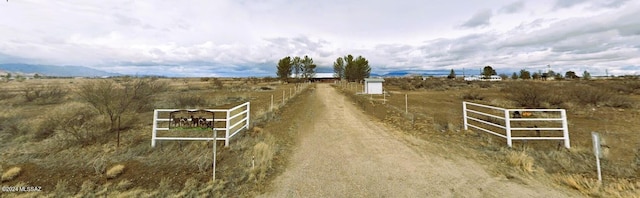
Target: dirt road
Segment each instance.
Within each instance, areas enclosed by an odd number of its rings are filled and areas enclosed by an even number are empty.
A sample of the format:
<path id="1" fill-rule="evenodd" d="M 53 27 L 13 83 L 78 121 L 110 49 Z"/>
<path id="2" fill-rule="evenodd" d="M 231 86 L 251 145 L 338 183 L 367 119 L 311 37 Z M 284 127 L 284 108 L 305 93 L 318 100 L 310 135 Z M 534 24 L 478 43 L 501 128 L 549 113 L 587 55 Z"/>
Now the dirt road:
<path id="1" fill-rule="evenodd" d="M 445 158 L 433 153 L 443 151 L 413 149 L 405 144 L 405 135 L 365 115 L 347 99 L 327 84 L 319 84 L 313 94 L 315 98 L 308 111 L 308 116 L 304 117 L 300 130 L 302 138 L 285 172 L 274 180 L 273 188 L 262 196 L 267 197 L 469 197 L 572 197 L 577 195 L 552 189 L 544 185 L 532 183 L 517 183 L 510 180 L 489 175 L 482 166 L 473 161 L 460 158 L 450 157 Z M 431 143 L 421 140 L 414 140 L 426 145 Z"/>

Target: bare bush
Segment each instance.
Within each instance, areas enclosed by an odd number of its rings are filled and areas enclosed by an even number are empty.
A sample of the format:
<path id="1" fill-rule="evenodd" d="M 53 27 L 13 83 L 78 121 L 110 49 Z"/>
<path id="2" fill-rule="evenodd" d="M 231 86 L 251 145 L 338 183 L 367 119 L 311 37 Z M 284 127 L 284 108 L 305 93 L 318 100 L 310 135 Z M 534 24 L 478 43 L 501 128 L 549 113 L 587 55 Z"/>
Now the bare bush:
<path id="1" fill-rule="evenodd" d="M 608 98 L 612 95 L 613 95 L 611 92 L 594 87 L 586 85 L 579 85 L 581 86 L 576 86 L 572 88 L 571 92 L 572 98 L 580 104 L 585 105 L 590 105 L 597 106 L 606 102 Z"/>
<path id="2" fill-rule="evenodd" d="M 220 89 L 224 87 L 224 83 L 218 78 L 212 78 L 212 84 L 213 88 L 218 89 Z"/>
<path id="3" fill-rule="evenodd" d="M 610 96 L 605 103 L 605 107 L 606 106 L 617 108 L 631 108 L 635 106 L 635 102 L 633 100 L 626 96 L 614 95 L 615 96 Z"/>
<path id="4" fill-rule="evenodd" d="M 482 95 L 478 93 L 474 92 L 466 92 L 468 93 L 464 93 L 462 97 L 465 100 L 484 100 L 485 97 Z"/>
<path id="5" fill-rule="evenodd" d="M 101 114 L 107 117 L 110 124 L 109 131 L 117 133 L 117 144 L 119 147 L 120 139 L 120 132 L 123 128 L 122 123 L 122 118 L 131 119 L 135 116 L 126 116 L 126 114 L 133 114 L 146 111 L 151 110 L 155 100 L 154 96 L 167 90 L 167 84 L 158 81 L 154 79 L 140 79 L 122 78 L 124 79 L 91 81 L 79 87 L 79 95 L 82 100 L 87 103 Z M 125 123 L 131 123 L 130 120 L 125 120 Z"/>
<path id="6" fill-rule="evenodd" d="M 539 85 L 535 84 L 515 83 L 504 90 L 508 93 L 507 98 L 513 101 L 518 105 L 524 107 L 533 108 L 537 108 L 541 107 L 542 103 L 545 102 L 548 97 L 549 93 L 544 88 Z"/>
<path id="7" fill-rule="evenodd" d="M 35 102 L 41 104 L 54 104 L 59 102 L 63 100 L 68 93 L 68 91 L 64 90 L 61 86 L 57 85 L 46 85 L 48 86 L 36 87 L 28 87 L 23 90 L 23 94 L 26 102 Z"/>
<path id="8" fill-rule="evenodd" d="M 94 111 L 87 109 L 87 106 L 76 103 L 72 103 L 59 107 L 50 113 L 41 124 L 41 125 L 36 133 L 42 137 L 50 136 L 51 131 L 58 133 L 60 138 L 64 141 L 73 145 L 78 144 L 84 146 L 89 145 L 97 141 L 99 137 L 103 136 L 105 132 L 104 122 L 100 121 L 99 115 Z"/>
<path id="9" fill-rule="evenodd" d="M 13 93 L 9 91 L 3 90 L 1 91 L 0 92 L 0 100 L 5 100 L 14 98 L 18 95 L 15 93 Z"/>
<path id="10" fill-rule="evenodd" d="M 176 95 L 172 100 L 174 106 L 178 108 L 193 108 L 200 107 L 208 105 L 208 103 L 206 99 L 202 96 L 197 94 L 178 94 L 180 95 Z"/>

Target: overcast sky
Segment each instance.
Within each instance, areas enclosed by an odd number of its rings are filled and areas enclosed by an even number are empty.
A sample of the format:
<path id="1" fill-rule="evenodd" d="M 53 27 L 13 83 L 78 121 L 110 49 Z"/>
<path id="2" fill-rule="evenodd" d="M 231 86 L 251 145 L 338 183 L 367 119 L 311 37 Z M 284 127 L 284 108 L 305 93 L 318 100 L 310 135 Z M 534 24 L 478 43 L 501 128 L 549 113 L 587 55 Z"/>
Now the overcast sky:
<path id="1" fill-rule="evenodd" d="M 586 69 L 593 75 L 605 75 L 640 74 L 640 2 L 635 0 L 484 0 L 480 1 L 458 0 L 351 0 L 347 1 L 329 0 L 243 0 L 227 1 L 167 0 L 145 1 L 116 0 L 102 1 L 76 0 L 11 0 L 0 2 L 0 63 L 18 63 L 87 66 L 107 71 L 128 74 L 155 74 L 173 76 L 254 76 L 275 75 L 276 61 L 285 56 L 311 56 L 320 67 L 330 68 L 337 57 L 348 54 L 361 55 L 368 59 L 374 73 L 382 74 L 394 70 L 424 70 L 449 69 L 478 71 L 489 64 L 500 73 L 525 69 L 531 71 L 546 70 L 548 64 L 552 70 L 563 73 L 571 69 L 580 75 Z"/>

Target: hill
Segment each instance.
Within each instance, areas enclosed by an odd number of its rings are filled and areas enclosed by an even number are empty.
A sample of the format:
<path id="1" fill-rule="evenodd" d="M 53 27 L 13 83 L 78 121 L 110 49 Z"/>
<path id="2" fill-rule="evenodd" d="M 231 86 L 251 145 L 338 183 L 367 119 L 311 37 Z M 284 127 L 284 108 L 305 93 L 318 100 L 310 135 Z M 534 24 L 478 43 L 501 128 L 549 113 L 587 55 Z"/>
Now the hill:
<path id="1" fill-rule="evenodd" d="M 109 76 L 117 76 L 122 74 L 112 73 L 87 67 L 79 66 L 64 66 L 42 65 L 18 64 L 0 64 L 0 71 L 8 72 L 13 73 L 34 74 L 38 74 L 47 76 L 70 77 L 86 77 Z"/>

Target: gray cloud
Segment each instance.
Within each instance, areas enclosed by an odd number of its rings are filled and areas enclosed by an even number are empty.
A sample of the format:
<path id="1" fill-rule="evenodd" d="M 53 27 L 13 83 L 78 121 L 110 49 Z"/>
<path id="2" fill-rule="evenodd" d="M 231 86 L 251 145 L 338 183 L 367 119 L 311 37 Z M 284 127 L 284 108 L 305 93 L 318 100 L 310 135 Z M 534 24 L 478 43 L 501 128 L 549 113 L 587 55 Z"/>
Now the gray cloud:
<path id="1" fill-rule="evenodd" d="M 510 14 L 517 13 L 523 11 L 525 7 L 525 3 L 524 0 L 520 0 L 504 6 L 499 9 L 498 12 L 503 13 Z"/>
<path id="2" fill-rule="evenodd" d="M 618 8 L 626 4 L 630 0 L 606 0 L 600 4 L 603 5 L 601 6 L 612 8 Z"/>
<path id="3" fill-rule="evenodd" d="M 469 19 L 461 25 L 461 27 L 470 28 L 474 28 L 478 27 L 487 26 L 490 24 L 490 19 L 492 18 L 493 14 L 491 9 L 484 9 L 477 12 Z"/>
<path id="4" fill-rule="evenodd" d="M 587 2 L 587 0 L 556 0 L 556 2 L 554 6 L 554 10 L 555 9 L 569 8 L 579 4 Z"/>

